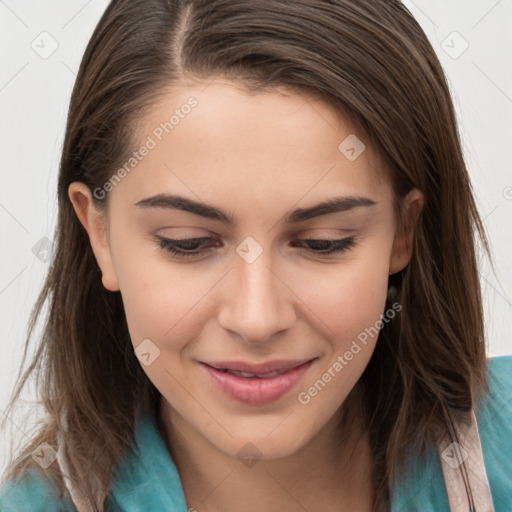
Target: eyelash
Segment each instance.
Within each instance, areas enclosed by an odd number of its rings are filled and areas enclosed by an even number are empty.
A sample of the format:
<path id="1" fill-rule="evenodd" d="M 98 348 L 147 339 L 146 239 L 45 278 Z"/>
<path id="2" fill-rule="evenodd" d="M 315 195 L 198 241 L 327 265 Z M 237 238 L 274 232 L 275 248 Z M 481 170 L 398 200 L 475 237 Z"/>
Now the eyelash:
<path id="1" fill-rule="evenodd" d="M 155 238 L 160 248 L 165 250 L 175 256 L 182 258 L 196 257 L 209 252 L 210 248 L 192 251 L 185 251 L 177 248 L 178 244 L 199 243 L 215 239 L 212 237 L 203 237 L 184 239 L 173 239 L 157 236 Z M 334 247 L 326 251 L 318 251 L 302 248 L 300 249 L 316 256 L 325 256 L 339 253 L 338 254 L 351 250 L 355 245 L 355 240 L 351 237 L 341 239 L 316 239 L 310 238 L 298 240 L 295 242 L 307 243 L 316 242 L 332 244 Z"/>

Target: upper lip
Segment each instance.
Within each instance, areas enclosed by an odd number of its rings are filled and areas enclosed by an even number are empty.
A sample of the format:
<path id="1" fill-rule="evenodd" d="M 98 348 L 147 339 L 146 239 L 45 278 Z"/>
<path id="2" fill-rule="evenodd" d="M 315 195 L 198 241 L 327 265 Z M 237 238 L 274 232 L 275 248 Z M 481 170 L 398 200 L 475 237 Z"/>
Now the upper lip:
<path id="1" fill-rule="evenodd" d="M 207 361 L 203 363 L 216 369 L 223 370 L 231 370 L 240 371 L 253 374 L 262 374 L 280 370 L 286 370 L 298 367 L 313 359 L 304 359 L 302 360 L 277 360 L 260 363 L 249 363 L 242 361 L 219 361 L 213 362 Z"/>

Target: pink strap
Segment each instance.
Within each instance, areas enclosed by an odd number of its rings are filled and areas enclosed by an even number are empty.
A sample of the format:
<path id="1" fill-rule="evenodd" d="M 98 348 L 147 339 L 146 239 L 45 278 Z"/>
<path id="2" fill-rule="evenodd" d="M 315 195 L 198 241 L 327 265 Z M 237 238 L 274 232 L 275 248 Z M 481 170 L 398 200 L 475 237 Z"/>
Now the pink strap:
<path id="1" fill-rule="evenodd" d="M 57 453 L 57 461 L 63 477 L 63 481 L 69 493 L 72 502 L 77 512 L 93 512 L 93 508 L 88 501 L 82 494 L 78 488 L 74 485 L 71 477 L 72 473 L 66 452 L 64 439 L 61 433 L 57 432 L 57 439 L 58 444 Z M 96 499 L 101 503 L 106 497 L 106 495 L 97 489 L 95 492 Z M 67 431 L 67 422 L 66 417 L 64 414 L 61 419 L 61 420 Z"/>
<path id="2" fill-rule="evenodd" d="M 438 444 L 438 449 L 451 512 L 494 512 L 494 508 L 492 498 L 485 468 L 478 428 L 474 412 L 470 412 L 470 422 L 458 424 L 457 428 L 460 444 L 456 442 L 448 442 L 445 438 Z M 471 509 L 463 479 L 462 462 L 466 463 L 468 480 L 473 494 L 474 509 Z"/>

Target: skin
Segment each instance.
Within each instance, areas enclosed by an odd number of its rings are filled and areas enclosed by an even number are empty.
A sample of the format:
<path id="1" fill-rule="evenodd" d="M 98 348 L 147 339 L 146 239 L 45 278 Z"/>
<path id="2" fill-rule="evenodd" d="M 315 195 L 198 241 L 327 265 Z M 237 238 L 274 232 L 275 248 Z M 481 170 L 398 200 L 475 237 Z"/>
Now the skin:
<path id="1" fill-rule="evenodd" d="M 161 353 L 144 371 L 162 394 L 161 431 L 180 473 L 188 505 L 200 511 L 259 511 L 347 510 L 370 511 L 373 492 L 371 481 L 372 462 L 367 433 L 361 423 L 359 391 L 354 387 L 370 359 L 378 336 L 369 337 L 366 346 L 307 405 L 298 402 L 298 393 L 306 391 L 346 351 L 361 332 L 375 324 L 384 312 L 389 274 L 402 270 L 410 260 L 414 223 L 423 205 L 422 193 L 412 189 L 403 203 L 413 222 L 398 232 L 392 201 L 392 191 L 377 155 L 365 140 L 366 150 L 353 162 L 337 149 L 346 136 L 358 133 L 321 101 L 281 88 L 250 95 L 235 84 L 218 79 L 210 83 L 188 83 L 174 88 L 153 105 L 138 127 L 139 147 L 159 124 L 192 95 L 199 103 L 111 192 L 106 213 L 93 204 L 90 191 L 83 183 L 72 183 L 68 194 L 90 239 L 106 289 L 121 292 L 134 349 L 148 337 Z M 246 405 L 227 396 L 214 386 L 197 361 L 243 360 L 250 362 L 316 358 L 294 390 L 268 405 Z M 227 210 L 237 220 L 234 226 L 174 209 L 135 206 L 141 200 L 160 193 L 177 194 Z M 334 196 L 365 196 L 377 204 L 321 216 L 296 224 L 286 224 L 283 219 L 292 209 L 309 207 Z M 180 259 L 160 248 L 154 234 L 172 238 L 214 237 L 220 244 L 198 258 Z M 353 237 L 356 244 L 347 252 L 326 256 L 293 246 L 294 239 L 337 239 Z M 255 239 L 264 252 L 249 264 L 235 250 L 248 235 Z M 236 454 L 249 442 L 257 448 L 260 459 L 250 468 Z"/>

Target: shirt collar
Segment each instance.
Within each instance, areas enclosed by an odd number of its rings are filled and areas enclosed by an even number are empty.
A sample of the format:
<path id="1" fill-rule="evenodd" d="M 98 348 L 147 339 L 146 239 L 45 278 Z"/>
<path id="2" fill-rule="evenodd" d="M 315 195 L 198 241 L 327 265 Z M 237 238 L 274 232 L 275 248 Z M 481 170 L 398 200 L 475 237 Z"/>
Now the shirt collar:
<path id="1" fill-rule="evenodd" d="M 125 453 L 115 474 L 111 487 L 111 497 L 120 507 L 125 512 L 140 512 L 150 510 L 172 510 L 176 512 L 188 512 L 182 485 L 177 469 L 158 428 L 155 416 L 147 412 L 143 412 L 139 415 L 135 431 L 135 442 L 131 449 Z"/>

